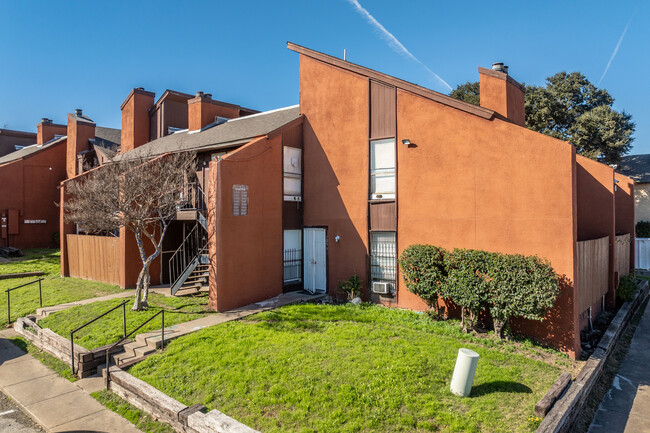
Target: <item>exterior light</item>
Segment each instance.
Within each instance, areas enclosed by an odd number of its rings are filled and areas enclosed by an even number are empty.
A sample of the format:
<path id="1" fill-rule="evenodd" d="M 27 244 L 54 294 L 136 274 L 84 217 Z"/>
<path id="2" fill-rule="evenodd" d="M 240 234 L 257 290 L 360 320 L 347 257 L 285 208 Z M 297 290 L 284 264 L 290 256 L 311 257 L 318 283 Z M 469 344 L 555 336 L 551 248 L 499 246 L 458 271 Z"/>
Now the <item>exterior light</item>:
<path id="1" fill-rule="evenodd" d="M 412 145 L 411 144 L 410 140 L 408 139 L 402 139 L 402 144 L 408 146 Z"/>
<path id="2" fill-rule="evenodd" d="M 340 240 L 340 236 L 338 235 L 336 235 L 334 239 L 337 244 Z"/>

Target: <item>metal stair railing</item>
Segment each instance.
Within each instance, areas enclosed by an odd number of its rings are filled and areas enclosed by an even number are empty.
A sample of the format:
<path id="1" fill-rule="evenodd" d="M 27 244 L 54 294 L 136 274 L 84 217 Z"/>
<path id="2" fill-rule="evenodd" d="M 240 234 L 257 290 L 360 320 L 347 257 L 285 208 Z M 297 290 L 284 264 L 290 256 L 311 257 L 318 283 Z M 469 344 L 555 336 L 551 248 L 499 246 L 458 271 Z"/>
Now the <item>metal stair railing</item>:
<path id="1" fill-rule="evenodd" d="M 188 182 L 183 186 L 182 202 L 183 204 L 179 206 L 179 210 L 195 210 L 201 212 L 205 212 L 207 209 L 206 205 L 207 199 L 205 194 L 198 182 Z"/>
<path id="2" fill-rule="evenodd" d="M 41 308 L 43 307 L 42 294 L 42 287 L 41 282 L 45 280 L 42 278 L 36 280 L 5 290 L 7 297 L 7 323 L 10 324 L 11 322 L 11 307 L 10 292 L 17 289 L 28 286 L 32 284 L 38 283 L 39 293 L 39 303 Z"/>
<path id="3" fill-rule="evenodd" d="M 207 241 L 204 236 L 204 231 L 202 226 L 197 223 L 183 241 L 182 243 L 169 260 L 168 267 L 171 295 L 175 294 L 175 288 L 177 289 L 189 275 L 188 271 L 190 267 L 195 267 L 199 256 L 204 253 L 207 247 Z"/>
<path id="4" fill-rule="evenodd" d="M 164 350 L 165 342 L 165 329 L 164 308 L 160 308 L 162 309 L 156 313 L 151 317 L 141 324 L 131 332 L 127 334 L 118 341 L 111 346 L 107 348 L 105 354 L 106 359 L 105 366 L 106 372 L 105 385 L 107 390 L 109 389 L 110 379 L 110 354 L 114 348 L 136 332 L 159 315 L 161 315 L 161 350 Z"/>

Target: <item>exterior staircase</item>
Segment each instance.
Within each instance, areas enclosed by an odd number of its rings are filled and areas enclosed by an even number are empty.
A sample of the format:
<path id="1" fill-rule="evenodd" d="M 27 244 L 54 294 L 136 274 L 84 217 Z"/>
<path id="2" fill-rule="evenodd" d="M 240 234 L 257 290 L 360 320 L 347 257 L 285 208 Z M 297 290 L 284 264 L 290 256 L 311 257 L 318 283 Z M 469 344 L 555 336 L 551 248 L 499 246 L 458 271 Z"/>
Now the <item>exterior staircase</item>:
<path id="1" fill-rule="evenodd" d="M 208 254 L 201 254 L 198 259 L 197 264 L 188 276 L 182 283 L 174 294 L 176 296 L 185 296 L 195 294 L 201 292 L 207 292 L 209 289 L 209 273 Z"/>

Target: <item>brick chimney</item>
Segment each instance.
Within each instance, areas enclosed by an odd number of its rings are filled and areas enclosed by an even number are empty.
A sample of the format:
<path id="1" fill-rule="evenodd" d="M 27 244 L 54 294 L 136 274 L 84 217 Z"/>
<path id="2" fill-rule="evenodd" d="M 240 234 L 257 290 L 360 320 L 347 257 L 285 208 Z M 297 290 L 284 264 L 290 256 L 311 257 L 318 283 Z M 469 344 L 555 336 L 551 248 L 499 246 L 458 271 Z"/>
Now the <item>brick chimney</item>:
<path id="1" fill-rule="evenodd" d="M 67 125 L 53 124 L 52 120 L 47 118 L 42 118 L 41 122 L 37 124 L 37 145 L 41 145 L 53 139 L 57 135 L 61 135 L 65 136 L 67 133 Z"/>
<path id="2" fill-rule="evenodd" d="M 154 104 L 155 93 L 146 91 L 141 87 L 132 90 L 127 97 L 121 106 L 122 114 L 121 145 L 121 154 L 134 149 L 150 141 L 150 121 L 149 110 Z"/>
<path id="3" fill-rule="evenodd" d="M 68 178 L 74 177 L 78 174 L 77 165 L 77 154 L 83 151 L 90 150 L 89 140 L 95 138 L 95 123 L 89 117 L 84 116 L 81 109 L 76 109 L 74 113 L 68 113 L 67 138 L 66 168 Z"/>
<path id="4" fill-rule="evenodd" d="M 525 94 L 524 87 L 508 75 L 508 67 L 501 63 L 494 63 L 491 69 L 479 67 L 480 81 L 480 106 L 486 108 L 490 109 L 505 117 L 514 123 L 525 127 Z"/>
<path id="5" fill-rule="evenodd" d="M 188 105 L 188 129 L 191 131 L 199 130 L 214 122 L 217 116 L 230 119 L 239 117 L 240 110 L 239 106 L 211 99 L 213 95 L 202 92 L 197 92 L 195 97 L 187 101 Z"/>

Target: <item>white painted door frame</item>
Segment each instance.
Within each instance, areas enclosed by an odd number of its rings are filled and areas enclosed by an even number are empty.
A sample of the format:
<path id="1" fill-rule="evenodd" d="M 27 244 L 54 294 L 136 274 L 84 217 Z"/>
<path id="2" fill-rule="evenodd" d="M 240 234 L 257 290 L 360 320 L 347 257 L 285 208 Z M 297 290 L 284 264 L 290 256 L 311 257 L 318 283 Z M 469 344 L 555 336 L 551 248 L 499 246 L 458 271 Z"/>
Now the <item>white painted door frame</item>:
<path id="1" fill-rule="evenodd" d="M 304 288 L 311 293 L 326 293 L 327 289 L 327 229 L 320 227 L 304 227 L 303 241 L 304 261 Z"/>

